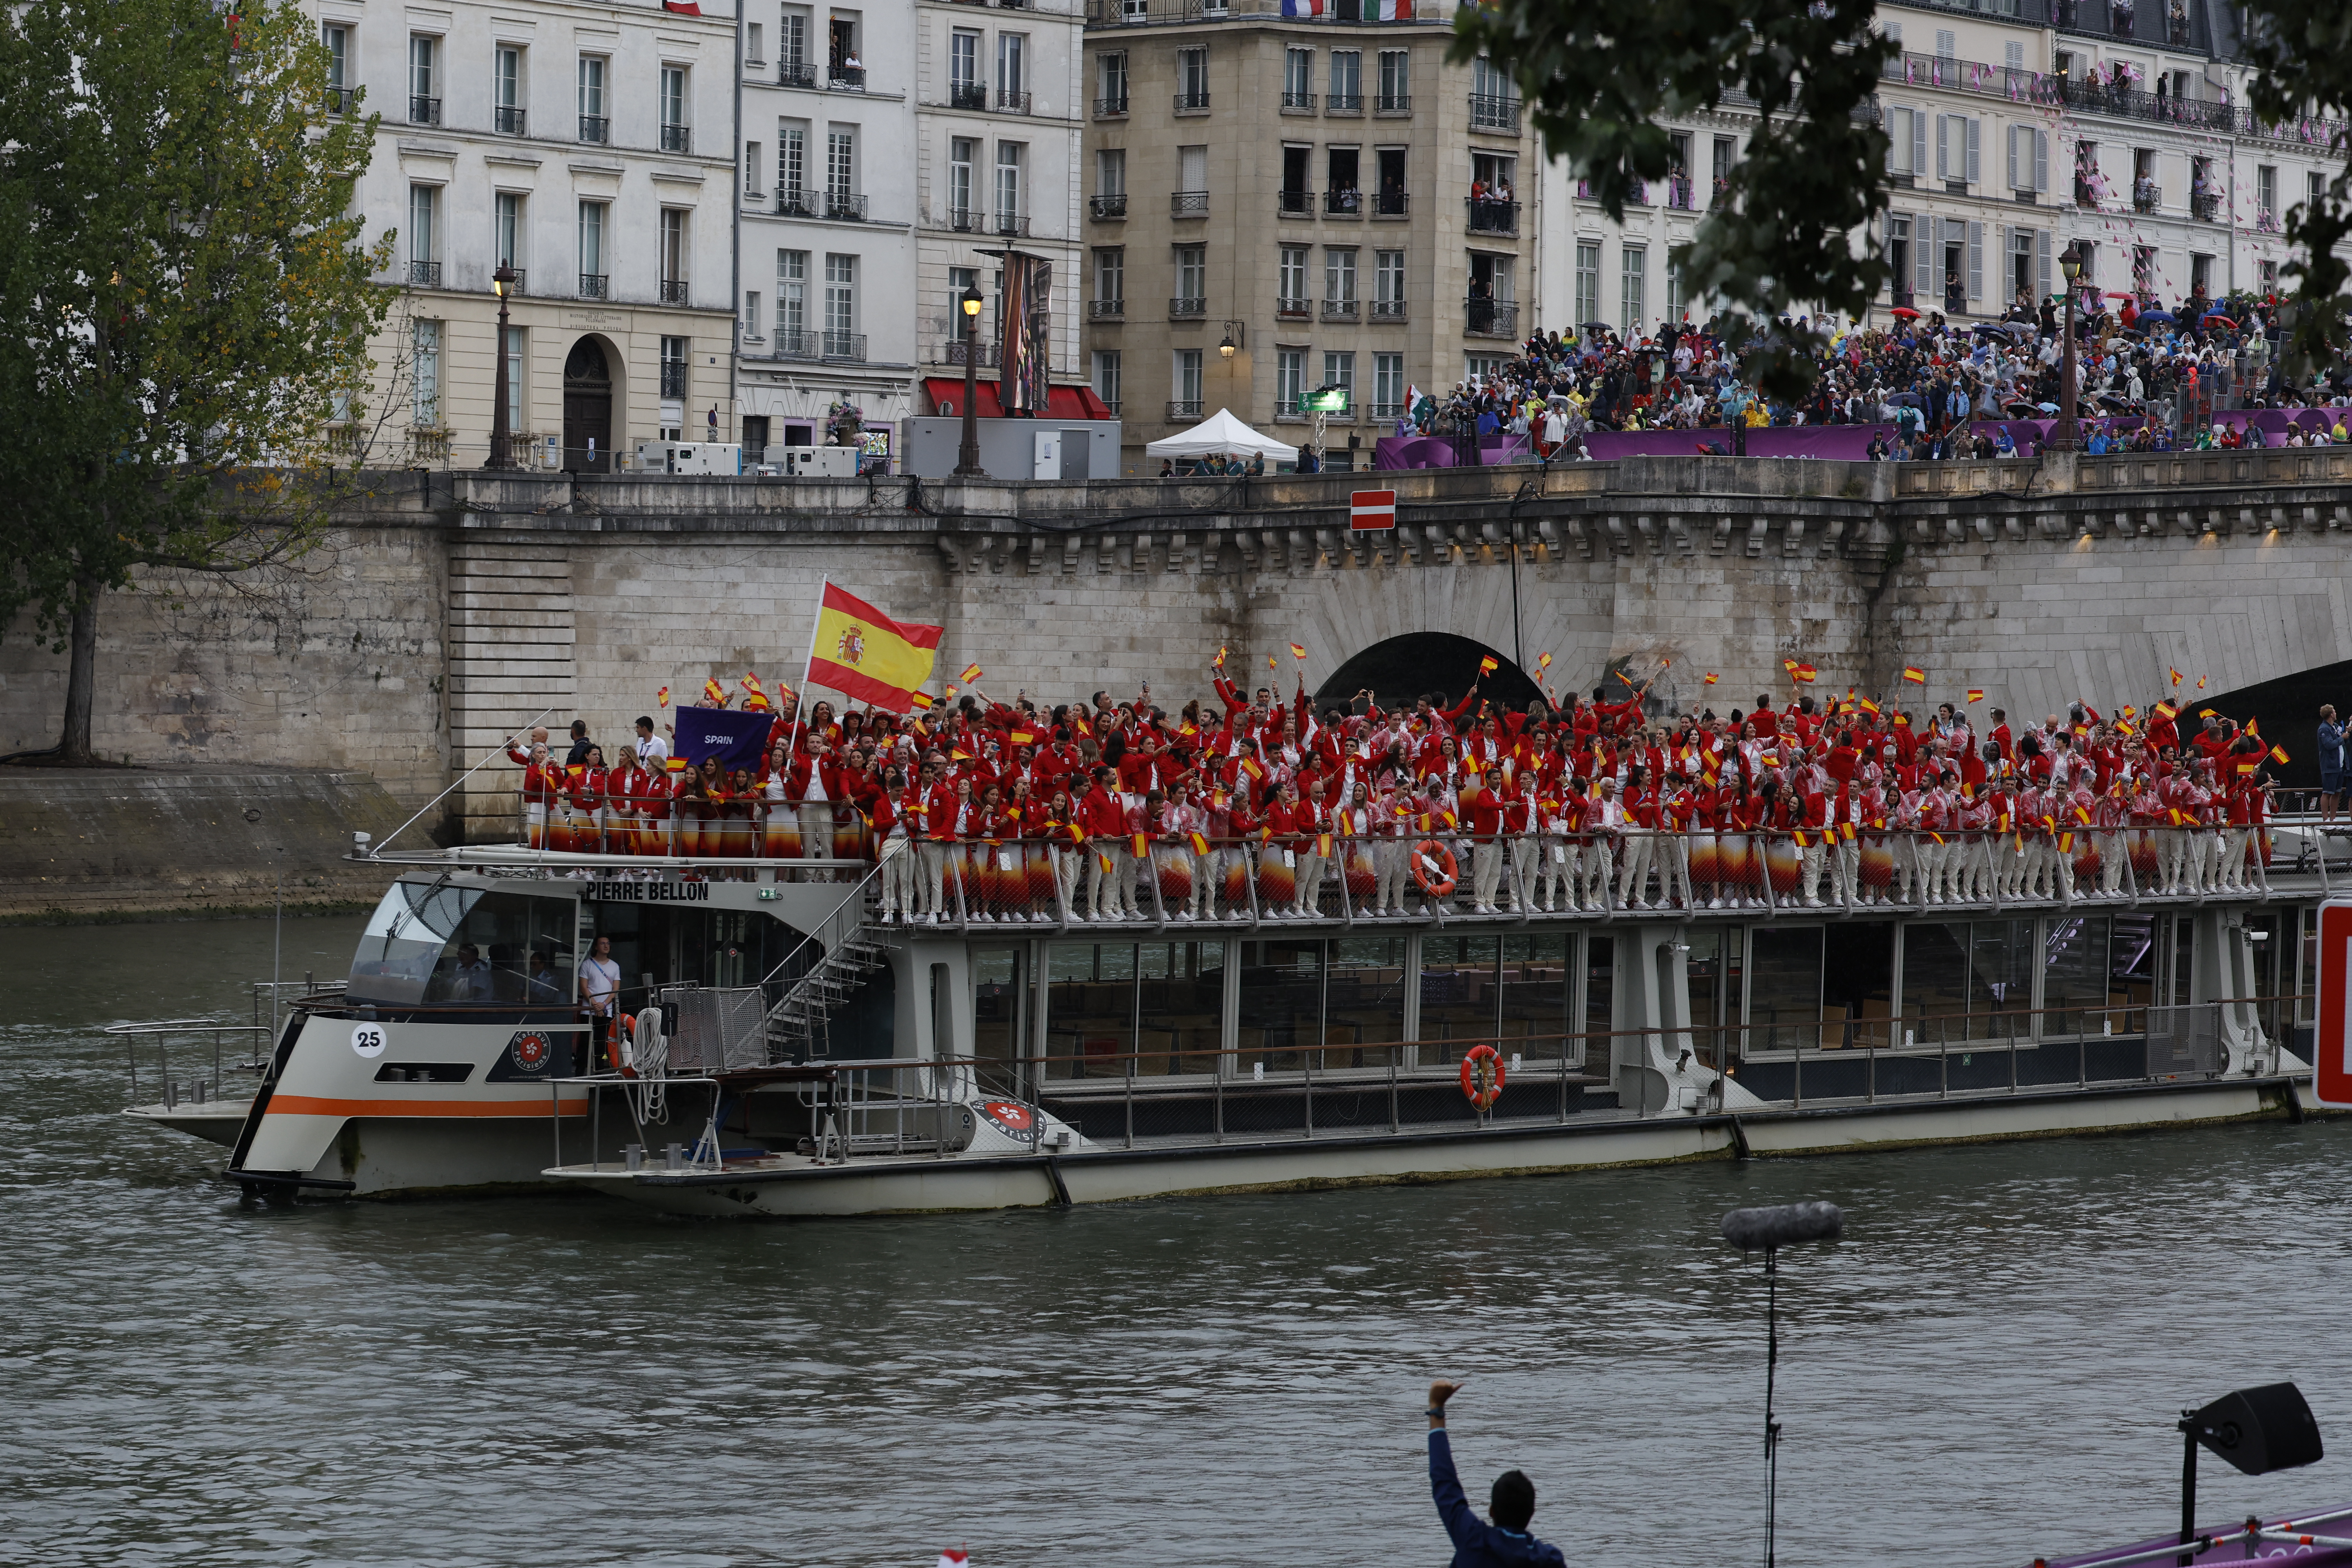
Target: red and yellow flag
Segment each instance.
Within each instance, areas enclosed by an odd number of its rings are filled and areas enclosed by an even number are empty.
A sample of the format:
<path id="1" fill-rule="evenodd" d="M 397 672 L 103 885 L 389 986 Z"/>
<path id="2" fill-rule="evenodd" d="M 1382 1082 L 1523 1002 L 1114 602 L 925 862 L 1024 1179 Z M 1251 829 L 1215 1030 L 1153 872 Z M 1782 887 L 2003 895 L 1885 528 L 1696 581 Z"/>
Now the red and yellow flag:
<path id="1" fill-rule="evenodd" d="M 2281 765 L 2286 765 L 2290 759 L 2281 747 L 2274 744 L 2268 754 L 2274 761 Z"/>
<path id="2" fill-rule="evenodd" d="M 1793 677 L 1798 682 L 1810 684 L 1816 680 L 1818 672 L 1815 667 L 1808 663 L 1799 663 L 1794 667 Z"/>
<path id="3" fill-rule="evenodd" d="M 1139 832 L 1131 835 L 1129 847 L 1134 858 L 1139 860 L 1148 857 L 1148 842 L 1146 835 Z"/>
<path id="4" fill-rule="evenodd" d="M 704 697 L 714 704 L 723 703 L 727 695 L 725 690 L 715 678 L 707 678 L 704 689 Z"/>
<path id="5" fill-rule="evenodd" d="M 1902 672 L 1902 679 L 1909 683 L 1924 685 L 1927 676 L 1923 668 L 1916 667 L 1905 667 Z"/>
<path id="6" fill-rule="evenodd" d="M 1195 855 L 1204 857 L 1210 853 L 1210 843 L 1202 834 L 1196 830 L 1189 833 L 1188 837 L 1190 844 Z"/>
<path id="7" fill-rule="evenodd" d="M 983 672 L 981 667 L 975 663 L 966 666 L 958 677 L 966 685 L 975 685 L 982 678 Z"/>
<path id="8" fill-rule="evenodd" d="M 903 712 L 914 707 L 913 694 L 930 677 L 943 627 L 898 621 L 828 582 L 821 603 L 810 679 L 872 705 Z"/>
<path id="9" fill-rule="evenodd" d="M 2181 672 L 2177 669 L 2168 667 L 2168 673 L 2171 685 L 2177 689 L 2182 682 L 2184 678 Z"/>
<path id="10" fill-rule="evenodd" d="M 1711 686 L 1718 683 L 1719 676 L 1714 673 L 1708 673 L 1704 678 L 1704 684 Z"/>
<path id="11" fill-rule="evenodd" d="M 667 685 L 663 685 L 657 692 L 657 708 L 666 710 L 669 703 L 670 689 Z"/>
<path id="12" fill-rule="evenodd" d="M 1986 693 L 1982 689 L 1969 689 L 1966 694 L 1966 701 L 1970 704 L 1974 704 L 1982 700 Z"/>
<path id="13" fill-rule="evenodd" d="M 1478 668 L 1479 675 L 1484 676 L 1496 672 L 1499 667 L 1497 659 L 1492 656 L 1486 656 L 1481 658 Z"/>
<path id="14" fill-rule="evenodd" d="M 1293 641 L 1288 647 L 1296 660 L 1303 662 L 1307 651 L 1303 646 Z"/>
<path id="15" fill-rule="evenodd" d="M 749 710 L 765 710 L 771 707 L 770 701 L 755 673 L 748 670 L 739 683 L 748 694 L 746 705 Z"/>
<path id="16" fill-rule="evenodd" d="M 2168 701 L 2159 701 L 2155 707 L 2154 711 L 2158 718 L 2164 720 L 2169 720 L 2177 716 L 2179 710 L 2175 705 Z"/>
<path id="17" fill-rule="evenodd" d="M 928 710 L 933 706 L 936 700 L 928 693 L 919 690 L 908 692 L 908 704 L 911 709 L 919 710 Z"/>
<path id="18" fill-rule="evenodd" d="M 1880 715 L 1882 710 L 1873 700 L 1866 698 L 1856 698 L 1856 704 L 1863 710 L 1875 717 Z"/>

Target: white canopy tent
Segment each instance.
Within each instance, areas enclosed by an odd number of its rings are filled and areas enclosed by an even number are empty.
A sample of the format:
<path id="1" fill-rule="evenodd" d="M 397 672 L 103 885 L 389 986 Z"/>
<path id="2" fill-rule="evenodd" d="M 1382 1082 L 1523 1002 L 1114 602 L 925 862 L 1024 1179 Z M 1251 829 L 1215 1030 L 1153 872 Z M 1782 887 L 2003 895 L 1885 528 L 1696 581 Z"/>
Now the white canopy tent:
<path id="1" fill-rule="evenodd" d="M 1223 408 L 1188 430 L 1147 444 L 1147 457 L 1158 458 L 1193 458 L 1230 455 L 1261 455 L 1268 461 L 1297 461 L 1297 448 L 1263 436 Z"/>

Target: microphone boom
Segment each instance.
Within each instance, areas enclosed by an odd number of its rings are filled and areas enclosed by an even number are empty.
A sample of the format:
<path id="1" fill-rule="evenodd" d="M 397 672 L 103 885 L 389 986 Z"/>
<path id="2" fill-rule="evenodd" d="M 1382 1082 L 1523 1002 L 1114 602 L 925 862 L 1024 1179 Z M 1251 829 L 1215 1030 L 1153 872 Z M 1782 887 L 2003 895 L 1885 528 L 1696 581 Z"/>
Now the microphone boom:
<path id="1" fill-rule="evenodd" d="M 1722 1239 L 1744 1251 L 1771 1250 L 1805 1242 L 1838 1239 L 1843 1232 L 1843 1213 L 1836 1205 L 1824 1201 L 1736 1209 L 1726 1214 L 1721 1223 Z"/>

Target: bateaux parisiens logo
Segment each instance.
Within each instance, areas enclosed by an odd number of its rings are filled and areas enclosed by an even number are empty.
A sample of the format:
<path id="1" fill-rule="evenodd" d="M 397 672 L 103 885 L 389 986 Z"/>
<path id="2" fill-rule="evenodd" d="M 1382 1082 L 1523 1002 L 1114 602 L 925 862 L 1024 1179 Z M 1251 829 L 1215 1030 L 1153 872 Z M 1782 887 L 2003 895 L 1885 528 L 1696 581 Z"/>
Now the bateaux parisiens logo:
<path id="1" fill-rule="evenodd" d="M 547 1036 L 536 1031 L 523 1030 L 515 1034 L 509 1041 L 509 1051 L 516 1068 L 524 1072 L 538 1072 L 549 1064 L 553 1053 L 552 1044 Z"/>

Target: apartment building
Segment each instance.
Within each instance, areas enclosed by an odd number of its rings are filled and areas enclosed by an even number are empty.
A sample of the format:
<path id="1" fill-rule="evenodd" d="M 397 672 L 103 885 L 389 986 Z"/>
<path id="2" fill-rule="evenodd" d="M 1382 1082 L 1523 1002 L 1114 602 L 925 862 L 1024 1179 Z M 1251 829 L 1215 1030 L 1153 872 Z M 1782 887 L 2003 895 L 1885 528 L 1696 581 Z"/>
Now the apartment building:
<path id="1" fill-rule="evenodd" d="M 712 3 L 700 16 L 647 5 L 547 0 L 367 6 L 355 0 L 317 0 L 334 108 L 382 115 L 373 162 L 355 194 L 370 241 L 394 232 L 397 252 L 384 281 L 404 290 L 376 347 L 377 392 L 372 406 L 352 408 L 339 435 L 363 461 L 481 464 L 488 458 L 499 358 L 508 366 L 508 420 L 520 462 L 604 471 L 639 441 L 719 427 L 731 435 L 732 243 L 725 189 L 732 175 L 734 21 Z M 499 342 L 493 275 L 503 262 L 514 271 L 505 342 Z"/>
<path id="2" fill-rule="evenodd" d="M 2332 173 L 2326 124 L 2264 125 L 2243 109 L 2245 80 L 2232 9 L 2219 0 L 1982 0 L 1976 5 L 1885 0 L 1878 25 L 1900 45 L 1873 109 L 1890 138 L 1891 206 L 1874 239 L 1895 272 L 1877 308 L 1907 307 L 1958 317 L 1995 317 L 2021 294 L 2039 300 L 2057 289 L 2056 256 L 2073 240 L 2084 247 L 2086 278 L 2114 293 L 2145 288 L 2171 302 L 2201 287 L 2209 295 L 2273 286 L 2285 258 L 2283 216 Z M 1685 299 L 1667 256 L 1704 215 L 1754 124 L 1753 108 L 1734 96 L 1714 111 L 1670 122 L 1675 169 L 1612 225 L 1570 168 L 1547 166 L 1538 195 L 1543 247 L 1539 325 L 1553 330 L 1599 319 L 1623 331 L 1675 315 L 1704 319 L 1708 302 Z"/>
<path id="3" fill-rule="evenodd" d="M 1013 0 L 890 0 L 855 5 L 747 2 L 742 22 L 738 388 L 746 450 L 824 441 L 826 415 L 839 402 L 857 406 L 869 431 L 886 431 L 917 411 L 917 382 L 925 367 L 963 364 L 952 299 L 975 281 L 989 300 L 981 335 L 983 363 L 992 367 L 1001 251 L 1009 247 L 1049 257 L 1066 290 L 1076 284 L 1075 180 L 1082 123 L 1076 89 L 1080 18 L 1066 0 L 1031 5 Z M 1062 329 L 1058 363 L 1072 363 L 1077 352 L 1076 320 Z"/>
<path id="4" fill-rule="evenodd" d="M 1260 428 L 1306 424 L 1305 394 L 1332 388 L 1340 409 L 1328 416 L 1329 460 L 1368 459 L 1372 442 L 1403 409 L 1408 387 L 1443 388 L 1489 361 L 1510 357 L 1528 324 L 1521 308 L 1533 277 L 1534 232 L 1519 188 L 1533 151 L 1512 84 L 1485 61 L 1447 64 L 1453 6 L 1376 0 L 1089 0 L 1084 44 L 1089 121 L 1086 165 L 1087 342 L 1094 389 L 1122 418 L 1126 469 L 1140 471 L 1142 445 L 1224 407 Z"/>

